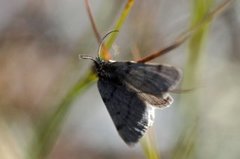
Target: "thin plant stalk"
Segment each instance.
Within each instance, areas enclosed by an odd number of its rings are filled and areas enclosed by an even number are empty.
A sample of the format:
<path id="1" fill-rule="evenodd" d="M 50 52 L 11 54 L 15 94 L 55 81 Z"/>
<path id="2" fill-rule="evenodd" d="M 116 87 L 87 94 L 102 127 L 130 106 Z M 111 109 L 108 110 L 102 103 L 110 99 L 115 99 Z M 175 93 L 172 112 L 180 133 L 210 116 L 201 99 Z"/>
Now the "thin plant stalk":
<path id="1" fill-rule="evenodd" d="M 136 61 L 140 63 L 144 63 L 150 61 L 171 51 L 177 48 L 183 43 L 187 40 L 197 31 L 201 28 L 208 22 L 221 13 L 232 3 L 232 0 L 225 0 L 224 2 L 212 11 L 208 13 L 206 13 L 203 17 L 195 19 L 200 21 L 195 21 L 189 28 L 189 29 L 179 35 L 177 38 L 175 38 L 177 39 L 167 46 L 155 52 L 148 54 L 148 55 L 137 60 Z M 210 0 L 209 2 L 211 2 Z"/>
<path id="2" fill-rule="evenodd" d="M 148 131 L 143 137 L 140 141 L 140 143 L 144 152 L 144 153 L 147 158 L 148 159 L 158 159 L 162 158 L 160 156 L 160 151 L 159 153 L 155 142 L 154 135 L 154 131 L 155 133 L 154 127 L 150 127 Z"/>

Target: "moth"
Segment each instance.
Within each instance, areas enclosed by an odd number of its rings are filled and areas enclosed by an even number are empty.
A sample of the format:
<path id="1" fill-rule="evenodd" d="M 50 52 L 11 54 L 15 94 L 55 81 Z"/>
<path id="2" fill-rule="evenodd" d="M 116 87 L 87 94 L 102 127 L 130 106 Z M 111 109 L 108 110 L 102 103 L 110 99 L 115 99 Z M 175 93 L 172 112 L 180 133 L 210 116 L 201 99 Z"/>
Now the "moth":
<path id="1" fill-rule="evenodd" d="M 131 145 L 136 144 L 144 134 L 148 128 L 148 127 L 152 125 L 154 118 L 154 108 L 163 108 L 171 105 L 173 101 L 172 97 L 167 93 L 176 88 L 180 81 L 181 77 L 181 71 L 173 66 L 148 64 L 147 63 L 125 62 L 117 62 L 108 60 L 104 60 L 99 57 L 95 59 L 87 56 L 80 56 L 84 59 L 91 59 L 94 63 L 98 78 L 97 86 L 103 101 L 104 102 L 109 113 L 118 132 L 121 137 L 126 144 Z"/>

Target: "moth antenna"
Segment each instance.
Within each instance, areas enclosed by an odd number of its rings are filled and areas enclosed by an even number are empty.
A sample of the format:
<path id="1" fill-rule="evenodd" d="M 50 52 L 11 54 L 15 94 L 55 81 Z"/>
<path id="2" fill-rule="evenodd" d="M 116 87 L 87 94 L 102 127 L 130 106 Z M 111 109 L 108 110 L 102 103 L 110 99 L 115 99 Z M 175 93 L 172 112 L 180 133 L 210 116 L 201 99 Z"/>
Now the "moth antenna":
<path id="1" fill-rule="evenodd" d="M 101 54 L 102 47 L 104 43 L 104 41 L 108 35 L 109 35 L 114 32 L 120 32 L 117 30 L 113 30 L 109 32 L 102 38 L 102 39 L 99 46 L 98 51 L 98 55 L 100 58 L 100 52 Z"/>
<path id="2" fill-rule="evenodd" d="M 87 55 L 83 55 L 79 54 L 79 58 L 82 59 L 89 59 L 95 62 L 96 62 L 95 58 L 92 57 Z"/>

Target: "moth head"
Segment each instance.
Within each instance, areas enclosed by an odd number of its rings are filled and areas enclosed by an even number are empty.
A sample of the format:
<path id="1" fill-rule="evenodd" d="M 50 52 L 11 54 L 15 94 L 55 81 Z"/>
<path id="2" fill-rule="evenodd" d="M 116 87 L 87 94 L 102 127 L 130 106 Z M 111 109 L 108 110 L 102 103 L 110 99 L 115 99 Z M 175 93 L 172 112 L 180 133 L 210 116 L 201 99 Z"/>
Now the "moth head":
<path id="1" fill-rule="evenodd" d="M 91 56 L 85 55 L 81 55 L 80 53 L 79 58 L 82 59 L 87 59 L 93 61 L 96 67 L 97 67 L 104 61 L 99 57 L 97 57 L 95 58 Z"/>
<path id="2" fill-rule="evenodd" d="M 99 57 L 96 57 L 96 58 L 86 55 L 79 55 L 79 58 L 82 59 L 87 59 L 93 61 L 95 66 L 96 71 L 99 76 L 102 76 L 102 74 L 105 74 L 104 68 L 103 68 L 105 63 L 107 62 L 105 61 Z"/>

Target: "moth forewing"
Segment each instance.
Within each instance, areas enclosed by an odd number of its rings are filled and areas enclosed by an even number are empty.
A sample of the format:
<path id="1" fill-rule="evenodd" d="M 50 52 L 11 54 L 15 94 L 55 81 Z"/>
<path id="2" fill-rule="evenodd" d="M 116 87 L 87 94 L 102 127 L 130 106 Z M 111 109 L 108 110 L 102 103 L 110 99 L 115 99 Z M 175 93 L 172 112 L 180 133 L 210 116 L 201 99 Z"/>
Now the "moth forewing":
<path id="1" fill-rule="evenodd" d="M 172 66 L 162 65 L 156 65 L 139 63 L 127 62 L 115 62 L 111 64 L 111 66 L 114 70 L 114 74 L 120 78 L 125 82 L 128 83 L 137 89 L 147 94 L 151 94 L 153 95 L 160 96 L 164 93 L 168 92 L 168 91 L 173 89 L 177 86 L 180 81 L 181 77 L 181 71 L 178 69 Z"/>
<path id="2" fill-rule="evenodd" d="M 120 85 L 119 82 L 115 83 L 116 81 L 105 80 L 99 79 L 98 84 L 98 88 L 102 98 L 111 117 L 119 134 L 126 143 L 130 145 L 131 144 L 138 142 L 138 141 L 143 135 L 152 121 L 149 116 L 152 116 L 144 101 L 140 99 L 136 92 L 135 92 L 128 88 L 124 84 Z"/>

